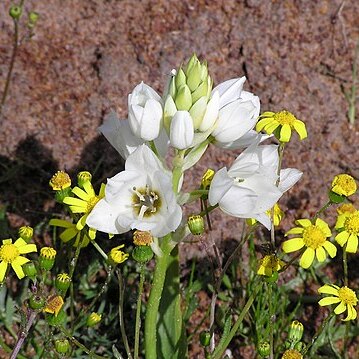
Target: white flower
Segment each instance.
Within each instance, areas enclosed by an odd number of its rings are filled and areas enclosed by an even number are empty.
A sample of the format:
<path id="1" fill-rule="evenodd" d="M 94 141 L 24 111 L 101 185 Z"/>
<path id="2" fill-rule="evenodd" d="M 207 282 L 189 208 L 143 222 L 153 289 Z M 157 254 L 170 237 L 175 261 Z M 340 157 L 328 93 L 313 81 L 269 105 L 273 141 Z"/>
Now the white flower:
<path id="1" fill-rule="evenodd" d="M 190 115 L 187 111 L 177 111 L 173 117 L 171 122 L 170 129 L 170 141 L 172 146 L 180 150 L 185 149 L 191 147 L 194 137 L 193 121 Z"/>
<path id="2" fill-rule="evenodd" d="M 277 145 L 268 145 L 258 146 L 260 136 L 254 143 L 239 155 L 229 170 L 223 168 L 216 173 L 211 183 L 209 194 L 209 201 L 211 205 L 219 204 L 222 211 L 230 215 L 241 218 L 255 218 L 270 230 L 271 222 L 265 212 L 271 209 L 285 191 L 298 181 L 302 173 L 294 169 L 289 169 L 281 171 L 281 178 L 283 182 L 279 188 L 275 185 L 277 178 L 278 158 Z"/>
<path id="3" fill-rule="evenodd" d="M 144 231 L 150 231 L 154 237 L 162 237 L 171 232 L 177 229 L 181 221 L 182 215 L 181 207 L 177 204 L 175 195 L 172 189 L 172 181 L 171 174 L 163 168 L 162 164 L 150 149 L 145 145 L 141 145 L 134 152 L 130 154 L 125 163 L 125 170 L 108 180 L 105 192 L 105 197 L 98 202 L 88 217 L 86 222 L 89 227 L 108 233 L 118 234 L 127 232 L 132 229 L 136 229 Z"/>
<path id="4" fill-rule="evenodd" d="M 141 145 L 144 143 L 144 140 L 135 136 L 132 131 L 128 120 L 120 120 L 115 112 L 111 111 L 108 115 L 105 116 L 104 123 L 99 127 L 99 131 L 103 134 L 110 143 L 119 153 L 123 159 L 127 159 L 127 157 Z M 169 144 L 169 140 L 167 135 L 164 129 L 160 133 L 158 137 L 154 141 L 154 142 L 159 153 L 162 157 L 165 157 Z"/>
<path id="5" fill-rule="evenodd" d="M 162 106 L 162 102 L 160 96 L 149 86 L 142 82 L 135 87 L 133 91 L 128 97 L 128 101 L 129 115 L 128 114 L 129 123 L 133 133 L 138 137 L 146 141 L 151 141 L 158 137 L 159 134 L 162 127 L 162 117 L 163 113 Z"/>
<path id="6" fill-rule="evenodd" d="M 220 97 L 219 104 L 219 114 L 212 134 L 215 138 L 216 142 L 222 143 L 221 147 L 225 147 L 225 143 L 233 142 L 244 136 L 255 127 L 260 111 L 260 102 L 258 97 L 249 92 L 241 90 L 246 79 L 245 76 L 241 78 L 228 80 L 222 83 L 212 90 L 212 95 L 216 92 L 218 92 Z"/>

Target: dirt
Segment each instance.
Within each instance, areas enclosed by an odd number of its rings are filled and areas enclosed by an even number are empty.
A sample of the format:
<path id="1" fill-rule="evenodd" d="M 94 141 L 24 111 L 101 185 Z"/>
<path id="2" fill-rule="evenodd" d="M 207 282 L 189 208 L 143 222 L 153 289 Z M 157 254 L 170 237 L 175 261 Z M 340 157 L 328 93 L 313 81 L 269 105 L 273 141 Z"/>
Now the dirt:
<path id="1" fill-rule="evenodd" d="M 359 1 L 261 1 L 257 0 L 237 1 L 121 1 L 101 0 L 33 1 L 25 1 L 25 11 L 35 10 L 41 15 L 31 41 L 23 41 L 19 47 L 8 97 L 0 123 L 0 205 L 6 205 L 10 226 L 15 227 L 24 223 L 36 225 L 41 218 L 49 219 L 53 210 L 53 202 L 47 184 L 50 177 L 58 169 L 65 169 L 73 174 L 82 169 L 94 170 L 98 162 L 97 183 L 121 170 L 123 164 L 116 152 L 98 133 L 97 129 L 109 109 L 115 109 L 123 119 L 127 116 L 127 95 L 141 80 L 162 92 L 168 72 L 195 52 L 200 57 L 206 59 L 216 84 L 230 78 L 246 75 L 247 79 L 245 89 L 260 96 L 262 111 L 288 109 L 307 124 L 309 136 L 305 141 L 293 140 L 285 150 L 284 167 L 295 167 L 304 172 L 303 179 L 280 201 L 288 214 L 282 229 L 288 229 L 295 218 L 311 216 L 326 201 L 328 188 L 334 175 L 345 172 L 359 179 L 359 152 L 357 148 L 359 137 L 359 122 L 350 127 L 347 116 L 348 104 L 342 89 L 349 91 L 352 84 L 352 69 L 356 44 L 359 40 Z M 10 1 L 1 1 L 0 6 L 0 92 L 3 89 L 11 55 L 13 36 L 13 22 L 7 14 Z M 211 147 L 196 168 L 185 177 L 189 185 L 196 185 L 209 162 L 214 170 L 230 164 L 239 152 L 227 152 Z M 221 242 L 235 238 L 241 226 L 237 219 L 226 217 L 217 212 L 213 216 L 214 230 L 211 235 L 221 248 Z M 199 254 L 201 247 L 183 246 L 183 256 L 188 259 Z M 333 224 L 335 211 L 329 209 L 329 221 Z M 22 36 L 27 32 L 23 21 L 20 31 Z M 358 275 L 351 279 L 358 285 Z"/>

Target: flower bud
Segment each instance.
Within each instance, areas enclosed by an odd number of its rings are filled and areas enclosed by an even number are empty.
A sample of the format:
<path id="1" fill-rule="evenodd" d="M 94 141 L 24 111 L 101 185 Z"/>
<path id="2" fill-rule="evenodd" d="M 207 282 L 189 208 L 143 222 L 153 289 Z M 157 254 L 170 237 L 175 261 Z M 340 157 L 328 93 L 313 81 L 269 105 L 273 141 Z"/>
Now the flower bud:
<path id="1" fill-rule="evenodd" d="M 55 288 L 61 292 L 66 292 L 70 285 L 72 280 L 71 279 L 67 273 L 61 273 L 57 275 L 55 281 Z"/>
<path id="2" fill-rule="evenodd" d="M 22 266 L 23 271 L 25 275 L 25 276 L 29 277 L 32 281 L 34 281 L 37 275 L 37 270 L 35 264 L 31 261 L 26 263 Z"/>
<path id="3" fill-rule="evenodd" d="M 94 312 L 92 312 L 87 318 L 86 324 L 88 327 L 92 327 L 94 326 L 100 322 L 102 318 L 102 315 Z"/>
<path id="4" fill-rule="evenodd" d="M 204 232 L 204 220 L 202 216 L 198 215 L 193 215 L 189 217 L 187 223 L 190 230 L 192 234 L 197 235 L 202 235 Z"/>
<path id="5" fill-rule="evenodd" d="M 55 347 L 56 351 L 60 354 L 65 354 L 69 351 L 70 347 L 70 344 L 68 340 L 64 338 L 65 339 L 59 339 L 55 340 Z"/>
<path id="6" fill-rule="evenodd" d="M 208 347 L 210 343 L 211 336 L 209 332 L 207 331 L 202 331 L 199 336 L 200 342 L 203 347 Z"/>
<path id="7" fill-rule="evenodd" d="M 31 11 L 28 16 L 28 27 L 31 29 L 35 26 L 38 20 L 39 16 L 39 14 L 37 12 L 33 11 Z"/>
<path id="8" fill-rule="evenodd" d="M 138 246 L 133 249 L 132 254 L 133 259 L 139 263 L 145 263 L 149 262 L 152 258 L 153 256 L 153 252 L 150 246 Z"/>
<path id="9" fill-rule="evenodd" d="M 127 260 L 127 259 L 129 256 L 129 254 L 122 252 L 120 249 L 124 247 L 124 245 L 120 245 L 111 249 L 110 253 L 108 255 L 108 259 L 111 265 L 116 265 L 122 263 Z"/>
<path id="10" fill-rule="evenodd" d="M 257 347 L 258 354 L 263 358 L 267 358 L 270 354 L 270 344 L 266 341 L 260 341 Z"/>
<path id="11" fill-rule="evenodd" d="M 303 335 L 304 327 L 302 323 L 296 320 L 294 320 L 291 324 L 289 332 L 288 339 L 294 345 L 300 341 Z"/>
<path id="12" fill-rule="evenodd" d="M 50 247 L 42 247 L 40 251 L 39 263 L 40 267 L 41 268 L 45 270 L 51 270 L 55 262 L 56 252 L 56 250 Z"/>
<path id="13" fill-rule="evenodd" d="M 178 111 L 188 111 L 192 106 L 192 99 L 191 92 L 188 86 L 184 85 L 182 85 L 178 90 L 175 101 L 176 106 Z"/>
<path id="14" fill-rule="evenodd" d="M 201 189 L 209 189 L 211 183 L 215 173 L 215 171 L 211 169 L 207 169 L 203 176 L 202 175 L 201 185 Z"/>
<path id="15" fill-rule="evenodd" d="M 78 173 L 77 178 L 77 182 L 79 187 L 82 188 L 84 187 L 84 183 L 88 181 L 91 182 L 92 178 L 92 174 L 90 172 L 86 171 L 82 171 Z"/>
<path id="16" fill-rule="evenodd" d="M 170 141 L 173 147 L 182 150 L 191 147 L 194 137 L 194 130 L 193 123 L 192 119 L 190 115 L 187 111 L 177 111 L 172 119 L 170 127 Z"/>
<path id="17" fill-rule="evenodd" d="M 55 192 L 69 187 L 71 186 L 71 180 L 69 176 L 66 172 L 62 171 L 58 171 L 51 179 L 49 183 L 49 184 Z"/>
<path id="18" fill-rule="evenodd" d="M 35 294 L 36 295 L 32 295 L 29 299 L 29 307 L 34 310 L 38 310 L 43 308 L 45 304 L 45 300 L 44 298 L 40 296 Z"/>
<path id="19" fill-rule="evenodd" d="M 13 5 L 15 6 L 11 6 L 9 12 L 10 16 L 15 20 L 19 20 L 22 14 L 22 8 L 21 6 Z"/>
<path id="20" fill-rule="evenodd" d="M 158 137 L 162 126 L 162 118 L 163 114 L 162 105 L 162 101 L 159 95 L 149 86 L 142 82 L 136 86 L 132 93 L 128 97 L 128 106 L 129 110 L 128 119 L 131 129 L 134 135 L 146 141 L 152 141 Z"/>
<path id="21" fill-rule="evenodd" d="M 22 238 L 25 242 L 29 243 L 33 236 L 33 232 L 34 232 L 33 228 L 29 226 L 23 226 L 19 229 L 18 233 L 21 239 Z"/>

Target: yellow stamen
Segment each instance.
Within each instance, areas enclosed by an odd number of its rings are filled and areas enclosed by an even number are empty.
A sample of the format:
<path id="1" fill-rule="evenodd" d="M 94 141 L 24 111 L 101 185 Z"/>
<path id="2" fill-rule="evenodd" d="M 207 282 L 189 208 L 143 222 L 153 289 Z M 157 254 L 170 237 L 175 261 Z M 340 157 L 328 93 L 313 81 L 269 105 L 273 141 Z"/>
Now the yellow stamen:
<path id="1" fill-rule="evenodd" d="M 325 235 L 321 229 L 314 225 L 312 225 L 304 229 L 303 234 L 303 239 L 306 246 L 312 248 L 312 249 L 316 249 L 324 244 L 326 240 L 326 236 Z"/>
<path id="2" fill-rule="evenodd" d="M 338 291 L 338 296 L 342 302 L 343 302 L 347 305 L 351 305 L 356 306 L 358 302 L 358 300 L 356 296 L 354 291 L 349 288 L 345 286 L 343 287 L 341 287 Z"/>
<path id="3" fill-rule="evenodd" d="M 19 250 L 17 248 L 14 244 L 3 244 L 0 248 L 0 259 L 5 262 L 8 263 L 12 263 L 20 254 Z"/>
<path id="4" fill-rule="evenodd" d="M 58 171 L 51 179 L 49 183 L 53 190 L 58 191 L 66 188 L 71 186 L 71 180 L 69 176 L 66 172 L 62 171 Z"/>

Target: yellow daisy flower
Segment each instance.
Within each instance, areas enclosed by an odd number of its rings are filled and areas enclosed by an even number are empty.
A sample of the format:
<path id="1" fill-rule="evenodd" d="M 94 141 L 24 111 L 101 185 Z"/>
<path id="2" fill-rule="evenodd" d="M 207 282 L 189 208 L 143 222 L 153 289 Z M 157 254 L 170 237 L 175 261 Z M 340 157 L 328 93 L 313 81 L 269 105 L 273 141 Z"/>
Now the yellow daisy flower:
<path id="1" fill-rule="evenodd" d="M 293 114 L 288 111 L 284 110 L 276 113 L 272 112 L 265 112 L 261 115 L 259 120 L 256 126 L 256 131 L 260 131 L 264 130 L 267 134 L 271 134 L 275 131 L 275 135 L 279 140 L 281 142 L 289 142 L 291 137 L 292 130 L 295 130 L 298 134 L 301 140 L 306 139 L 307 135 L 306 127 L 304 123 L 296 118 Z"/>
<path id="2" fill-rule="evenodd" d="M 52 219 L 49 223 L 50 225 L 60 227 L 66 229 L 60 234 L 60 238 L 64 243 L 68 242 L 74 238 L 75 238 L 75 242 L 73 244 L 74 247 L 77 247 L 79 243 L 81 236 L 81 230 L 78 229 L 76 223 L 73 223 L 65 220 L 57 219 Z M 92 239 L 95 239 L 96 235 L 96 230 L 90 228 L 87 233 L 85 232 L 82 242 L 82 247 L 86 247 Z"/>
<path id="3" fill-rule="evenodd" d="M 284 253 L 290 253 L 301 249 L 306 246 L 306 248 L 299 262 L 300 266 L 308 269 L 313 262 L 315 255 L 319 262 L 324 262 L 327 256 L 326 250 L 331 258 L 336 257 L 337 249 L 334 244 L 326 239 L 331 236 L 331 230 L 326 222 L 318 218 L 314 224 L 308 219 L 300 219 L 295 222 L 301 227 L 295 227 L 288 231 L 285 235 L 296 234 L 301 235 L 301 237 L 292 238 L 284 242 L 282 246 Z"/>
<path id="4" fill-rule="evenodd" d="M 274 226 L 279 226 L 280 223 L 284 216 L 284 212 L 283 212 L 277 202 L 273 207 L 273 220 Z M 249 218 L 245 220 L 248 226 L 252 226 L 257 223 L 257 220 L 253 218 Z M 272 209 L 270 209 L 265 212 L 265 213 L 270 219 L 272 215 Z"/>
<path id="5" fill-rule="evenodd" d="M 358 302 L 355 292 L 346 286 L 340 287 L 333 285 L 328 285 L 326 284 L 318 289 L 319 294 L 329 294 L 333 296 L 326 297 L 320 300 L 319 303 L 320 306 L 324 306 L 334 304 L 338 304 L 338 306 L 334 309 L 334 313 L 338 315 L 346 311 L 347 309 L 347 317 L 342 321 L 347 321 L 356 319 L 357 313 L 354 307 Z"/>
<path id="6" fill-rule="evenodd" d="M 55 192 L 56 191 L 57 191 L 65 189 L 71 186 L 71 181 L 70 177 L 66 172 L 62 171 L 58 171 L 51 179 L 49 183 L 49 184 Z"/>
<path id="7" fill-rule="evenodd" d="M 61 296 L 57 295 L 49 298 L 44 309 L 44 312 L 52 314 L 56 315 L 54 316 L 56 317 L 60 311 L 63 306 L 64 302 L 63 298 Z"/>
<path id="8" fill-rule="evenodd" d="M 303 359 L 303 357 L 301 353 L 295 349 L 289 349 L 285 351 L 282 356 L 281 359 Z"/>
<path id="9" fill-rule="evenodd" d="M 68 204 L 72 213 L 74 214 L 78 213 L 83 215 L 79 220 L 76 225 L 77 229 L 79 230 L 83 229 L 86 224 L 86 219 L 100 199 L 104 198 L 105 194 L 105 184 L 102 184 L 98 195 L 96 195 L 92 185 L 90 181 L 83 182 L 83 190 L 79 187 L 74 187 L 71 192 L 79 198 L 71 197 L 66 197 L 63 201 L 63 203 Z"/>
<path id="10" fill-rule="evenodd" d="M 355 179 L 351 176 L 347 174 L 340 174 L 335 176 L 332 182 L 332 186 L 331 191 L 339 195 L 348 197 L 349 196 L 353 195 L 357 190 L 357 185 Z"/>
<path id="11" fill-rule="evenodd" d="M 342 247 L 346 244 L 346 252 L 356 253 L 358 247 L 359 225 L 359 211 L 357 210 L 351 213 L 346 212 L 338 216 L 337 223 L 336 221 L 335 229 L 339 231 L 335 238 L 338 244 Z"/>
<path id="12" fill-rule="evenodd" d="M 259 268 L 257 272 L 258 275 L 264 275 L 270 277 L 272 276 L 273 272 L 277 272 L 286 264 L 275 256 L 277 255 L 271 254 L 271 255 L 267 255 L 265 256 L 261 259 Z"/>
<path id="13" fill-rule="evenodd" d="M 126 253 L 120 250 L 120 249 L 124 247 L 124 244 L 121 245 L 113 248 L 112 248 L 108 256 L 109 258 L 113 263 L 118 264 L 122 263 L 127 260 L 127 259 L 129 256 L 130 255 Z"/>
<path id="14" fill-rule="evenodd" d="M 354 206 L 353 204 L 349 203 L 345 203 L 341 205 L 336 209 L 338 214 L 340 215 L 345 213 L 349 213 L 348 214 L 356 212 L 357 210 Z"/>
<path id="15" fill-rule="evenodd" d="M 25 240 L 19 237 L 13 244 L 11 239 L 7 239 L 3 240 L 0 249 L 0 283 L 2 283 L 6 275 L 9 266 L 10 264 L 19 279 L 21 279 L 25 277 L 22 267 L 22 265 L 30 261 L 30 260 L 20 255 L 25 254 L 33 252 L 37 252 L 36 244 L 27 244 Z"/>

